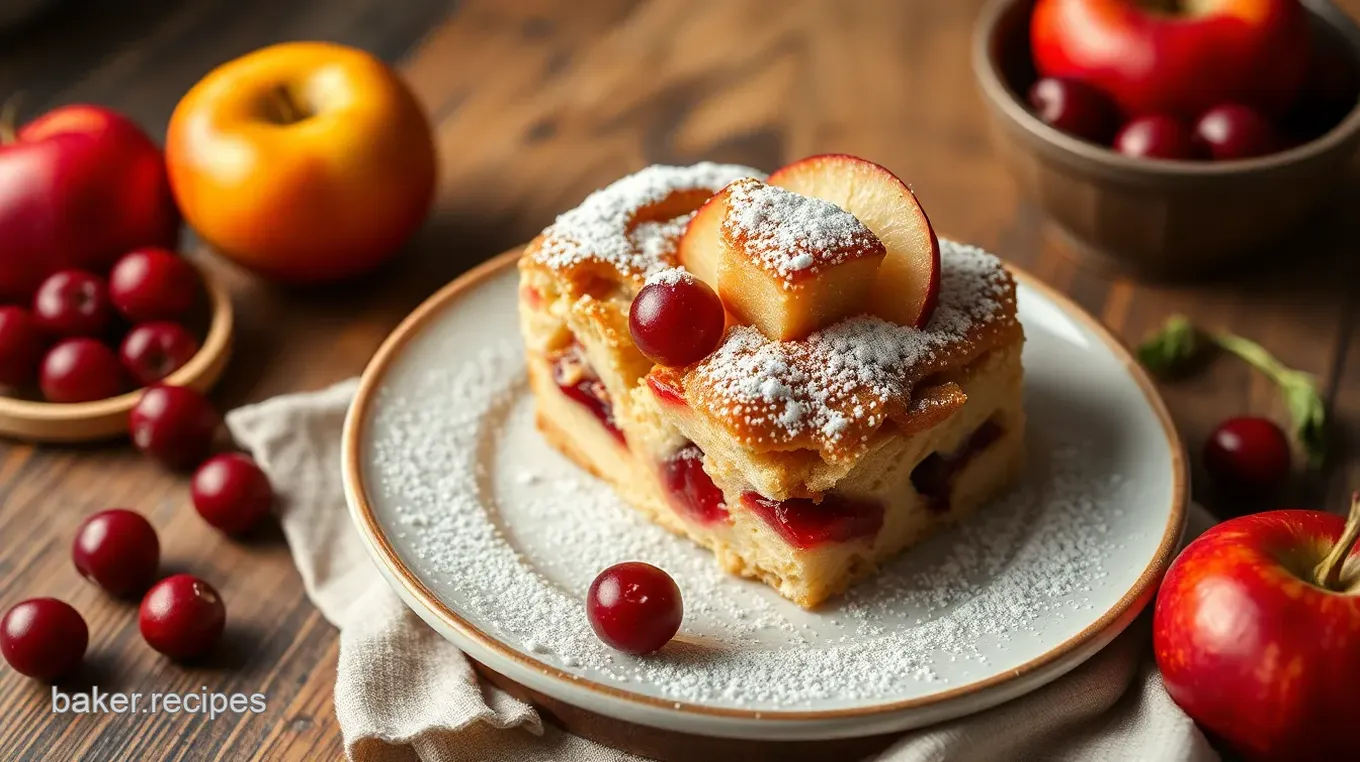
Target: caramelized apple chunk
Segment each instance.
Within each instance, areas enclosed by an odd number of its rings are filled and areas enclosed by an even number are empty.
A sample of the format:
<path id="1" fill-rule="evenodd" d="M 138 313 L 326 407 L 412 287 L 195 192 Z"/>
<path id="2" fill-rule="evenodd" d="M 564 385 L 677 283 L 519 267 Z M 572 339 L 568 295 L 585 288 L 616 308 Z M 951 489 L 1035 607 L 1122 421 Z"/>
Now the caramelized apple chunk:
<path id="1" fill-rule="evenodd" d="M 866 310 L 878 268 L 886 253 L 883 243 L 853 215 L 830 203 L 772 186 L 753 179 L 735 181 L 724 190 L 726 208 L 721 227 L 717 274 L 718 290 L 728 310 L 741 321 L 751 323 L 768 337 L 780 340 L 798 339 L 851 315 Z"/>

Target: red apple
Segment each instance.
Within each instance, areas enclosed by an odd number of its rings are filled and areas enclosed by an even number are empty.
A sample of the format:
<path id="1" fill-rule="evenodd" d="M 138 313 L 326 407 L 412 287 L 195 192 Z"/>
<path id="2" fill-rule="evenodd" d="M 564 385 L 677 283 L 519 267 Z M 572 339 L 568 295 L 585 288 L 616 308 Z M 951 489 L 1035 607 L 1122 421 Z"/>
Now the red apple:
<path id="1" fill-rule="evenodd" d="M 769 184 L 831 202 L 851 213 L 881 240 L 887 252 L 878 270 L 871 297 L 871 311 L 886 320 L 908 326 L 925 327 L 935 309 L 940 283 L 940 251 L 938 239 L 922 207 L 909 187 L 892 172 L 873 162 L 842 154 L 811 156 L 779 169 L 769 177 Z"/>
<path id="2" fill-rule="evenodd" d="M 1160 589 L 1154 613 L 1153 649 L 1169 694 L 1193 719 L 1228 742 L 1249 759 L 1360 760 L 1360 733 L 1356 733 L 1354 693 L 1360 682 L 1360 548 L 1355 547 L 1360 530 L 1360 496 L 1354 496 L 1349 521 L 1329 513 L 1295 510 L 1266 512 L 1235 518 L 1212 528 L 1189 545 L 1170 567 Z"/>
<path id="3" fill-rule="evenodd" d="M 0 135 L 0 250 L 0 300 L 28 302 L 40 281 L 57 270 L 73 268 L 104 274 L 116 258 L 130 249 L 145 245 L 174 246 L 179 224 L 161 151 L 137 125 L 113 111 L 95 106 L 78 105 L 59 108 L 25 125 L 15 136 Z"/>
<path id="4" fill-rule="evenodd" d="M 1031 20 L 1031 46 L 1036 69 L 1043 76 L 1081 81 L 1107 92 L 1128 117 L 1160 112 L 1190 119 L 1223 102 L 1240 102 L 1278 115 L 1288 108 L 1302 86 L 1309 60 L 1309 32 L 1306 12 L 1296 0 L 1037 0 Z"/>

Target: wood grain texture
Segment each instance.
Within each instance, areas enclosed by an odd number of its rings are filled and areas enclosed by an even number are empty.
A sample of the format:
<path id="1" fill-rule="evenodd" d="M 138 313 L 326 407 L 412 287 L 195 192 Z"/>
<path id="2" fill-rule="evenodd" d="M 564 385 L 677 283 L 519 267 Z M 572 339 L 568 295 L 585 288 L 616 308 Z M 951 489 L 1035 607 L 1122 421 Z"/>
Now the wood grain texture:
<path id="1" fill-rule="evenodd" d="M 1145 286 L 1078 266 L 994 158 L 968 64 L 968 40 L 980 0 L 802 0 L 597 0 L 569 4 L 548 0 L 301 0 L 285 4 L 271 0 L 139 0 L 114 4 L 72 0 L 0 45 L 0 92 L 24 91 L 28 116 L 66 102 L 94 101 L 125 110 L 159 137 L 178 97 L 210 67 L 261 45 L 287 39 L 331 39 L 364 47 L 400 64 L 437 124 L 442 176 L 437 211 L 398 262 L 360 284 L 318 292 L 288 291 L 267 285 L 201 251 L 202 260 L 231 284 L 240 324 L 235 359 L 214 396 L 223 409 L 290 391 L 314 389 L 357 373 L 388 331 L 429 293 L 474 264 L 528 238 L 594 188 L 647 163 L 729 159 L 770 169 L 806 153 L 838 151 L 867 155 L 911 182 L 940 233 L 991 248 L 1068 293 L 1132 344 L 1172 312 L 1184 312 L 1205 326 L 1242 332 L 1323 381 L 1340 444 L 1360 438 L 1360 338 L 1355 333 L 1356 261 L 1350 249 L 1360 237 L 1360 218 L 1334 212 L 1273 256 L 1219 282 L 1189 286 Z M 123 445 L 65 448 L 0 444 L 0 608 L 39 594 L 65 598 L 85 615 L 93 633 L 86 681 L 108 691 L 265 692 L 269 711 L 257 716 L 52 715 L 47 688 L 0 668 L 0 759 L 167 760 L 305 760 L 338 758 L 343 753 L 331 701 L 338 646 L 335 632 L 308 603 L 276 527 L 242 543 L 227 541 L 205 526 L 189 507 L 185 477 L 164 472 Z M 220 588 L 229 608 L 229 637 L 209 662 L 188 668 L 169 664 L 140 642 L 132 604 L 110 600 L 79 579 L 68 561 L 72 530 L 87 513 L 120 504 L 145 512 L 161 532 L 166 570 L 196 572 Z M 1192 453 L 1219 418 L 1248 411 L 1282 417 L 1284 410 L 1269 383 L 1233 360 L 1219 357 L 1194 377 L 1163 388 Z M 1360 459 L 1342 455 L 1321 474 L 1302 480 L 1291 502 L 1337 509 L 1360 477 Z M 1360 187 L 1337 199 L 1337 209 L 1356 208 Z M 1343 8 L 1360 15 L 1360 0 L 1344 0 Z"/>

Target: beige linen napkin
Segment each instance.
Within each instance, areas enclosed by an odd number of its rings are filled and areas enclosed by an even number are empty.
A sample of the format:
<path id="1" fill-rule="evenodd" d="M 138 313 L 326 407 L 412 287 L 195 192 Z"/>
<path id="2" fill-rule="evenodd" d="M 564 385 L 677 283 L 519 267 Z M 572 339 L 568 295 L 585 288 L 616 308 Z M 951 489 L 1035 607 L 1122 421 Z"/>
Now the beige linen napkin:
<path id="1" fill-rule="evenodd" d="M 532 707 L 477 678 L 463 654 L 428 627 L 401 603 L 372 565 L 349 518 L 340 482 L 340 437 L 345 412 L 356 388 L 354 380 L 317 392 L 284 396 L 230 412 L 226 421 L 237 441 L 252 453 L 276 487 L 283 530 L 307 592 L 322 614 L 340 629 L 340 652 L 334 699 L 348 757 L 359 762 L 613 762 L 638 759 L 544 725 Z M 1151 660 L 1146 616 L 1103 651 L 1070 674 L 1033 693 L 992 710 L 903 735 L 900 741 L 873 759 L 880 762 L 1019 760 L 1194 761 L 1218 759 L 1198 729 L 1169 699 Z M 1192 532 L 1208 525 L 1202 510 L 1192 519 Z"/>

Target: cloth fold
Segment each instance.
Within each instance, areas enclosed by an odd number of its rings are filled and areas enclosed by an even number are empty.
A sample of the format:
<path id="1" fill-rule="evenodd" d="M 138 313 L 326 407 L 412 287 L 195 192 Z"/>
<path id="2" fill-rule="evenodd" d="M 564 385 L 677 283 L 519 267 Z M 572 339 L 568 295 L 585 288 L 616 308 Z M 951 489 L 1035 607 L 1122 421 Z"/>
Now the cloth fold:
<path id="1" fill-rule="evenodd" d="M 349 518 L 341 480 L 341 431 L 356 385 L 352 379 L 321 391 L 287 395 L 232 411 L 226 421 L 237 442 L 251 453 L 275 487 L 283 531 L 308 595 L 326 619 L 340 629 L 340 651 L 334 702 L 348 757 L 357 762 L 621 762 L 640 759 L 545 725 L 532 706 L 478 679 L 467 658 L 406 608 L 375 568 Z M 872 759 L 878 762 L 988 761 L 1017 759 L 1202 762 L 1219 758 L 1196 727 L 1168 697 L 1152 661 L 1146 614 L 1100 653 L 1064 677 L 1028 695 L 988 711 L 911 732 Z M 1192 513 L 1191 537 L 1209 525 L 1208 515 L 1196 507 Z"/>

